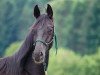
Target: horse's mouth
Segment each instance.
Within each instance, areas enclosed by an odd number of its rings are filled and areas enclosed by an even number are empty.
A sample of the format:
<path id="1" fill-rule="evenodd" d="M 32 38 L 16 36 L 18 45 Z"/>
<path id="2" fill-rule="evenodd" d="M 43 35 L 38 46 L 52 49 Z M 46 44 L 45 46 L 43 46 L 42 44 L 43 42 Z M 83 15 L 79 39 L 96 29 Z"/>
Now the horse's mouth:
<path id="1" fill-rule="evenodd" d="M 33 59 L 36 64 L 40 64 L 44 62 L 44 59 L 42 57 L 41 59 L 33 58 Z"/>
<path id="2" fill-rule="evenodd" d="M 37 64 L 40 64 L 44 62 L 45 61 L 35 61 L 35 60 L 33 61 Z"/>

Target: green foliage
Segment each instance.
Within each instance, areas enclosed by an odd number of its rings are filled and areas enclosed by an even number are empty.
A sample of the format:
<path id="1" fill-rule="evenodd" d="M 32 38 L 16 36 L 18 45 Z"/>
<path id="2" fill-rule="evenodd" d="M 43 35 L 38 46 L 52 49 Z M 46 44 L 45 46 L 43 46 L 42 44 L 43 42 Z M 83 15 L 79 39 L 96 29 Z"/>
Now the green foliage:
<path id="1" fill-rule="evenodd" d="M 56 56 L 55 51 L 53 48 L 50 50 L 50 58 L 48 70 L 48 75 L 100 75 L 100 70 L 99 72 L 100 68 L 100 49 L 99 47 L 98 52 L 92 55 L 89 55 L 81 56 L 78 54 L 77 54 L 71 50 L 62 48 L 59 48 L 58 53 Z M 19 48 L 20 47 L 20 43 L 17 42 L 12 44 L 11 43 L 10 48 L 9 46 L 6 50 L 6 53 L 4 54 L 8 54 L 4 56 L 12 55 L 11 54 L 16 52 L 15 50 Z"/>
<path id="2" fill-rule="evenodd" d="M 97 53 L 93 55 L 88 56 L 90 55 L 81 56 L 71 51 L 70 52 L 67 48 L 67 52 L 66 49 L 59 49 L 59 51 L 56 57 L 53 50 L 53 54 L 51 51 L 50 58 L 49 66 L 48 73 L 50 75 L 100 75 L 100 70 L 99 72 L 100 68 L 100 53 Z"/>
<path id="3" fill-rule="evenodd" d="M 100 30 L 100 21 L 99 23 L 100 18 L 97 17 L 100 16 L 99 10 L 100 8 L 99 0 L 93 0 L 91 1 L 87 0 L 83 2 L 78 2 L 76 7 L 75 10 L 74 12 L 73 10 L 73 26 L 70 30 L 70 33 L 68 37 L 67 38 L 68 41 L 67 46 L 72 49 L 73 49 L 77 52 L 79 52 L 83 54 L 89 53 L 87 54 L 94 53 L 95 53 L 97 49 L 100 45 L 100 36 L 99 38 L 100 34 L 99 36 L 100 31 L 98 31 L 98 29 Z"/>
<path id="4" fill-rule="evenodd" d="M 67 47 L 75 51 L 76 52 L 80 52 L 78 53 L 84 54 L 88 53 L 88 54 L 96 52 L 97 49 L 100 44 L 100 34 L 99 36 L 100 31 L 97 30 L 100 30 L 100 21 L 99 23 L 100 18 L 97 16 L 100 16 L 100 11 L 99 13 L 100 6 L 99 2 L 100 2 L 99 0 L 91 0 L 93 1 L 85 0 L 62 0 L 64 1 L 59 0 L 55 0 L 51 2 L 51 3 L 54 8 L 55 16 L 53 17 L 57 20 L 55 21 L 56 29 L 58 37 L 60 43 L 59 44 L 60 46 Z M 58 3 L 60 3 L 59 5 L 58 7 Z M 66 42 L 65 40 L 66 38 Z M 61 43 L 63 44 L 60 44 Z"/>
<path id="5" fill-rule="evenodd" d="M 95 53 L 97 49 L 100 45 L 100 34 L 99 36 L 100 30 L 100 9 L 100 0 L 63 0 L 1 0 L 0 3 L 0 55 L 3 55 L 4 52 L 6 47 L 13 42 L 21 40 L 23 40 L 23 39 L 28 32 L 28 31 L 30 27 L 33 23 L 34 20 L 33 15 L 33 7 L 37 4 L 38 4 L 41 11 L 44 12 L 44 6 L 46 9 L 46 4 L 49 3 L 53 7 L 54 15 L 55 33 L 56 31 L 59 42 L 58 40 L 58 45 L 61 47 L 66 47 L 71 49 L 82 54 L 84 54 L 89 53 L 87 54 Z"/>
<path id="6" fill-rule="evenodd" d="M 1 0 L 0 5 L 1 5 L 0 8 L 1 8 L 0 11 L 1 12 L 0 17 L 0 36 L 1 34 L 0 39 L 0 55 L 2 55 L 5 50 L 6 47 L 10 45 L 9 44 L 15 41 L 20 39 L 21 38 L 20 33 L 21 35 L 22 29 L 24 30 L 25 27 L 22 28 L 21 26 L 23 26 L 25 21 L 26 20 L 22 19 L 23 17 L 22 13 L 23 14 L 24 7 L 27 1 L 23 0 L 20 1 L 20 0 L 15 1 L 17 0 Z M 20 30 L 21 32 L 19 32 Z M 20 38 L 19 37 L 20 35 Z"/>
<path id="7" fill-rule="evenodd" d="M 17 52 L 20 47 L 21 43 L 22 42 L 16 42 L 12 44 L 6 49 L 5 56 L 10 56 L 16 52 Z"/>
<path id="8" fill-rule="evenodd" d="M 20 40 L 22 40 L 24 36 L 25 36 L 29 29 L 29 26 L 32 25 L 34 19 L 33 18 L 33 6 L 39 3 L 40 4 L 42 5 L 48 1 L 49 0 L 41 0 L 43 1 L 37 0 L 32 1 L 34 0 L 1 0 L 0 3 L 0 56 L 3 55 L 4 52 L 6 47 L 13 42 Z"/>

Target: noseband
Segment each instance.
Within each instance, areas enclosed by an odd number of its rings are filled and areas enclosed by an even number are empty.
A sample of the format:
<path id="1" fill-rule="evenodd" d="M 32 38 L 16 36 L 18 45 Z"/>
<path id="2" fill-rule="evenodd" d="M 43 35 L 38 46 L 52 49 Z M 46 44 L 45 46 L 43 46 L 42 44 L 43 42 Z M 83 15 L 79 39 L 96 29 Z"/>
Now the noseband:
<path id="1" fill-rule="evenodd" d="M 50 42 L 46 42 L 42 40 L 36 40 L 34 44 L 33 45 L 35 46 L 37 42 L 41 42 L 42 43 L 46 46 L 48 47 L 53 41 L 54 37 L 54 35 L 52 39 Z"/>
<path id="2" fill-rule="evenodd" d="M 57 54 L 58 47 L 57 42 L 57 38 L 55 33 L 54 33 L 53 37 L 50 42 L 46 42 L 42 40 L 36 40 L 33 44 L 33 46 L 36 46 L 36 43 L 39 42 L 43 43 L 47 48 L 53 41 L 54 40 L 55 41 L 55 45 L 56 53 Z"/>

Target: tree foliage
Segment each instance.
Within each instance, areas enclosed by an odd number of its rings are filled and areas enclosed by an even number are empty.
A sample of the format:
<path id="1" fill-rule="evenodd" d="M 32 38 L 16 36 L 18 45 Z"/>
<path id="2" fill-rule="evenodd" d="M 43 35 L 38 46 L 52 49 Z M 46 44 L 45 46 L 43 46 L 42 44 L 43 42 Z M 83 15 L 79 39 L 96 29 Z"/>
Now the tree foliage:
<path id="1" fill-rule="evenodd" d="M 96 52 L 97 49 L 100 45 L 100 34 L 99 36 L 100 30 L 100 0 L 63 0 L 26 0 L 1 0 L 0 3 L 0 55 L 3 55 L 4 51 L 5 53 L 5 48 L 9 46 L 12 43 L 16 41 L 20 41 L 24 39 L 24 38 L 28 32 L 29 28 L 33 23 L 34 20 L 33 15 L 33 9 L 34 5 L 38 4 L 40 8 L 41 11 L 44 12 L 47 3 L 51 4 L 51 5 L 53 8 L 54 14 L 55 32 L 56 34 L 57 32 L 58 43 L 59 47 L 71 48 L 69 49 L 76 51 L 74 52 L 78 52 L 82 54 L 89 53 L 89 54 L 92 53 Z"/>
<path id="2" fill-rule="evenodd" d="M 28 31 L 30 25 L 32 25 L 33 19 L 34 21 L 33 16 L 33 8 L 37 3 L 38 5 L 38 0 L 35 1 L 31 0 L 1 0 L 0 3 L 0 56 L 5 52 L 5 48 L 9 46 L 11 43 L 16 41 L 21 40 L 24 38 Z M 40 3 L 44 3 L 48 1 L 44 0 Z"/>
<path id="3" fill-rule="evenodd" d="M 75 51 L 76 52 L 78 52 L 82 54 L 86 54 L 86 53 L 90 54 L 96 52 L 97 49 L 100 45 L 100 33 L 99 35 L 100 31 L 99 32 L 100 28 L 100 16 L 99 18 L 100 14 L 100 1 L 98 0 L 70 0 L 72 1 L 68 0 L 62 0 L 64 1 L 59 0 L 55 0 L 52 2 L 51 3 L 54 8 L 55 16 L 54 15 L 55 20 L 56 30 L 60 44 L 59 42 L 59 46 L 67 47 Z M 58 3 L 60 3 L 59 5 L 58 7 Z"/>

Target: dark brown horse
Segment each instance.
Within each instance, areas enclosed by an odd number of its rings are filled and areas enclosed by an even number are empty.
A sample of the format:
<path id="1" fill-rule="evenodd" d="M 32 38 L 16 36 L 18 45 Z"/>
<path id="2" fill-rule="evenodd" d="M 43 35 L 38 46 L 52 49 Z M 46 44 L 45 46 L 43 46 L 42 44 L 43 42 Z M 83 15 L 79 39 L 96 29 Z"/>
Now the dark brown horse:
<path id="1" fill-rule="evenodd" d="M 53 15 L 53 12 L 51 7 L 48 3 L 46 13 L 48 14 L 42 14 L 41 16 L 39 9 L 37 5 L 35 6 L 34 11 L 34 15 L 36 19 L 36 21 L 34 25 L 32 25 L 31 29 L 25 40 L 22 45 L 18 52 L 11 56 L 0 59 L 0 75 L 45 75 L 45 70 L 47 69 L 49 57 L 49 51 L 52 46 L 53 42 L 54 32 Z"/>

